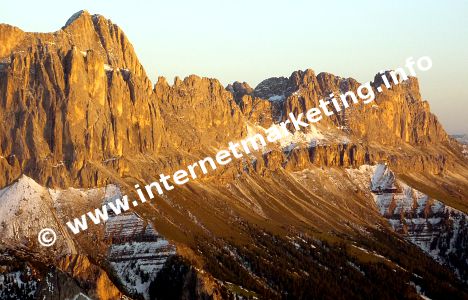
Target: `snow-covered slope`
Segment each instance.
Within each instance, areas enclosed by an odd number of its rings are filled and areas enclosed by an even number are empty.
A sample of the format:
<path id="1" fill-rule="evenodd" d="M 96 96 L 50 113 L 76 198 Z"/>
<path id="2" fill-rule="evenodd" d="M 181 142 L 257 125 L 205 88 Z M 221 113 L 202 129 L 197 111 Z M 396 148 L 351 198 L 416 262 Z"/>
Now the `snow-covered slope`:
<path id="1" fill-rule="evenodd" d="M 123 283 L 129 293 L 134 295 L 138 294 L 142 295 L 145 299 L 149 299 L 148 289 L 151 283 L 156 277 L 158 273 L 162 268 L 169 257 L 176 254 L 175 247 L 162 237 L 158 233 L 151 224 L 145 223 L 136 213 L 131 212 L 111 217 L 106 224 L 106 237 L 111 240 L 112 244 L 109 249 L 108 254 L 108 258 L 114 271 Z"/>
<path id="2" fill-rule="evenodd" d="M 68 230 L 65 226 L 65 221 L 101 205 L 122 196 L 119 186 L 111 185 L 102 188 L 54 190 L 43 187 L 27 176 L 22 176 L 16 182 L 0 191 L 0 254 L 4 251 L 23 249 L 28 252 L 43 253 L 42 257 L 54 257 L 59 258 L 67 254 L 78 254 L 77 240 Z M 120 215 L 110 214 L 110 218 L 105 224 L 105 231 L 104 236 L 97 236 L 93 238 L 108 240 L 109 244 L 107 259 L 127 291 L 135 295 L 139 294 L 147 300 L 149 286 L 170 256 L 175 255 L 175 247 L 166 240 L 154 229 L 152 225 L 145 222 L 135 212 L 129 212 Z M 35 293 L 36 287 L 34 280 L 20 281 L 28 274 L 19 272 L 2 272 L 0 263 L 0 299 L 3 299 L 3 292 L 12 291 L 13 295 L 22 295 L 26 297 Z M 57 243 L 49 248 L 40 246 L 38 242 L 38 232 L 44 228 L 49 228 L 55 231 L 57 235 Z M 26 294 L 20 292 L 22 286 L 28 289 Z M 85 296 L 76 295 L 78 300 Z"/>
<path id="3" fill-rule="evenodd" d="M 5 246 L 14 245 L 14 247 L 29 247 L 37 244 L 37 235 L 42 228 L 50 228 L 57 232 L 62 230 L 61 226 L 57 223 L 54 211 L 54 203 L 52 198 L 49 193 L 48 189 L 41 186 L 27 176 L 22 176 L 18 181 L 0 191 L 0 228 L 1 246 Z M 59 246 L 64 250 L 71 251 L 62 240 Z"/>
<path id="4" fill-rule="evenodd" d="M 468 215 L 426 195 L 397 179 L 393 172 L 385 164 L 374 166 L 362 166 L 358 169 L 347 169 L 350 178 L 363 188 L 367 185 L 372 192 L 378 211 L 387 219 L 394 230 L 406 236 L 407 240 L 412 242 L 433 258 L 440 263 L 449 265 L 462 280 L 468 280 L 468 239 Z"/>
<path id="5" fill-rule="evenodd" d="M 91 209 L 113 194 L 108 191 L 114 191 L 117 187 L 111 186 L 105 188 L 87 189 L 77 189 L 71 188 L 64 190 L 49 189 L 40 185 L 30 178 L 24 175 L 14 183 L 0 191 L 0 248 L 20 249 L 35 249 L 41 252 L 50 253 L 51 250 L 56 254 L 77 254 L 75 242 L 65 225 L 65 221 L 76 215 L 76 211 L 82 211 Z M 45 228 L 50 228 L 57 234 L 57 242 L 50 248 L 43 248 L 38 241 L 38 233 Z"/>
<path id="6" fill-rule="evenodd" d="M 271 147 L 278 146 L 284 151 L 289 152 L 296 148 L 305 148 L 314 147 L 318 145 L 335 144 L 346 144 L 350 143 L 350 139 L 344 135 L 335 132 L 332 134 L 322 132 L 318 127 L 313 124 L 302 130 L 297 130 L 293 132 L 288 131 L 286 128 L 274 123 L 270 128 L 274 128 L 281 134 L 281 138 L 274 143 L 268 144 L 266 149 Z M 247 128 L 248 136 L 252 137 L 257 134 L 261 134 L 266 137 L 268 136 L 267 129 L 257 124 L 248 124 Z M 268 151 L 265 149 L 264 153 Z"/>

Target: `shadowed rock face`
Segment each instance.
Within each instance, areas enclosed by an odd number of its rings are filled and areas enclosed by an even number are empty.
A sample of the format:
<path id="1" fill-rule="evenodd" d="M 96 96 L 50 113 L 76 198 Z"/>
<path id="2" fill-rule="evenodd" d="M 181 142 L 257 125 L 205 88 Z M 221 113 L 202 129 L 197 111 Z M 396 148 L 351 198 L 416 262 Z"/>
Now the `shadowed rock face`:
<path id="1" fill-rule="evenodd" d="M 430 283 L 441 281 L 443 294 L 455 295 L 462 290 L 451 273 L 393 234 L 387 220 L 379 214 L 366 182 L 357 186 L 344 169 L 385 161 L 411 187 L 463 212 L 468 212 L 468 167 L 461 145 L 449 138 L 420 95 L 417 79 L 411 79 L 377 95 L 374 103 L 355 105 L 319 122 L 315 127 L 293 135 L 284 141 L 236 162 L 200 180 L 175 189 L 151 204 L 137 208 L 139 227 L 155 229 L 161 237 L 170 240 L 171 258 L 157 265 L 150 277 L 154 282 L 145 281 L 144 291 L 161 297 L 170 295 L 175 290 L 183 292 L 181 297 L 227 298 L 234 295 L 254 295 L 269 299 L 292 298 L 315 298 L 328 293 L 333 299 L 366 286 L 365 297 L 372 298 L 387 290 L 398 295 L 415 296 L 416 292 L 402 289 L 414 280 L 435 295 L 439 290 Z M 218 80 L 192 76 L 169 83 L 162 76 L 153 87 L 129 42 L 119 27 L 103 17 L 80 11 L 69 19 L 63 28 L 53 33 L 28 33 L 8 25 L 0 26 L 0 187 L 8 185 L 25 173 L 43 187 L 102 187 L 109 183 L 118 183 L 124 191 L 132 189 L 135 182 L 150 183 L 163 172 L 171 173 L 244 137 L 287 119 L 289 113 L 299 114 L 317 106 L 320 99 L 357 89 L 360 83 L 351 78 L 343 78 L 327 73 L 315 74 L 312 70 L 296 71 L 288 78 L 268 78 L 253 89 L 246 83 L 237 82 L 224 88 Z M 103 253 L 103 249 L 115 249 L 127 243 L 147 243 L 138 236 L 125 237 L 125 242 L 109 240 L 96 226 L 90 234 L 66 241 L 78 254 L 77 258 L 65 258 L 59 269 L 80 282 L 97 281 L 91 288 L 72 287 L 74 292 L 83 291 L 107 300 L 133 288 L 124 286 L 136 281 L 118 279 L 119 274 L 136 274 L 138 270 L 114 272 L 112 266 L 122 254 Z M 73 218 L 96 206 L 80 202 L 79 212 L 72 200 L 67 206 L 66 216 Z M 396 292 L 386 286 L 385 275 L 401 289 Z M 414 279 L 412 273 L 423 274 L 425 279 Z M 442 229 L 424 234 L 445 234 Z M 172 256 L 172 245 L 177 245 L 177 255 Z M 377 76 L 373 81 L 374 88 L 381 82 Z M 356 245 L 366 246 L 366 251 L 357 250 Z M 43 260 L 37 257 L 27 257 L 32 261 Z M 69 221 L 63 217 L 57 223 Z"/>

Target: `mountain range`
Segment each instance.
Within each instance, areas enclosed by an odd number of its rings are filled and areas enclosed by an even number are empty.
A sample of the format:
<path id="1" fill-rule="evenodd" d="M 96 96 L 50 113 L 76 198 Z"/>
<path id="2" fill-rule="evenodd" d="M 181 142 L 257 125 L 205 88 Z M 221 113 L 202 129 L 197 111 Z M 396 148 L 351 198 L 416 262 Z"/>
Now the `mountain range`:
<path id="1" fill-rule="evenodd" d="M 176 78 L 171 85 L 161 76 L 153 86 L 123 30 L 102 16 L 80 11 L 72 16 L 60 30 L 50 33 L 31 33 L 7 24 L 0 24 L 0 267 L 0 299 L 468 299 L 468 158 L 466 145 L 448 135 L 420 93 L 418 80 L 414 77 L 379 94 L 371 105 L 358 104 L 324 119 L 306 131 L 292 131 L 289 137 L 204 176 L 120 215 L 114 215 L 103 225 L 92 226 L 85 232 L 74 235 L 65 226 L 66 222 L 124 194 L 137 198 L 132 187 L 156 181 L 161 173 L 171 173 L 192 162 L 214 154 L 232 141 L 238 141 L 285 120 L 289 113 L 304 113 L 330 94 L 357 90 L 359 81 L 309 69 L 294 72 L 288 77 L 266 79 L 254 88 L 242 81 L 223 86 L 218 80 L 192 75 L 184 79 Z M 58 238 L 56 244 L 48 248 L 38 245 L 37 234 L 44 226 L 55 230 Z M 377 74 L 372 83 L 375 88 L 383 84 Z"/>

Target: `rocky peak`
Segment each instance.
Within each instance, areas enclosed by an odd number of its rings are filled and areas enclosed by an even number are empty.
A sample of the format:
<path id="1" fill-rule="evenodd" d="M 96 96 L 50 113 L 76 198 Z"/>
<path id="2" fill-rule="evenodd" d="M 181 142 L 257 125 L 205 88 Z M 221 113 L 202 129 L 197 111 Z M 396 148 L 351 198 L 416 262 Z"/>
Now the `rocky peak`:
<path id="1" fill-rule="evenodd" d="M 281 101 L 285 99 L 285 95 L 288 89 L 289 85 L 289 80 L 284 77 L 273 77 L 263 81 L 257 85 L 254 91 L 254 95 L 259 98 L 275 100 L 281 100 Z M 270 99 L 275 96 L 277 98 Z"/>
<path id="2" fill-rule="evenodd" d="M 90 175 L 97 172 L 90 161 L 105 162 L 111 160 L 117 163 L 124 152 L 156 151 L 161 140 L 162 124 L 159 117 L 160 111 L 152 92 L 152 86 L 129 41 L 119 27 L 101 16 L 91 16 L 87 11 L 80 11 L 71 17 L 64 28 L 53 33 L 27 33 L 10 26 L 2 26 L 0 52 L 4 54 L 0 69 L 0 116 L 5 122 L 0 124 L 0 139 L 2 143 L 0 150 L 0 168 L 5 174 L 0 180 L 1 186 L 25 173 L 43 184 L 55 185 L 100 185 L 100 175 Z M 74 184 L 69 181 L 73 177 Z M 11 136 L 17 137 L 11 141 Z"/>
<path id="3" fill-rule="evenodd" d="M 265 80 L 258 84 L 254 91 L 254 95 L 258 97 L 272 101 L 283 101 L 287 99 L 290 95 L 297 91 L 301 89 L 310 90 L 314 90 L 319 95 L 319 87 L 317 81 L 317 77 L 315 76 L 315 72 L 311 69 L 307 69 L 304 71 L 300 70 L 298 71 L 294 71 L 289 78 L 283 77 L 273 77 Z"/>
<path id="4" fill-rule="evenodd" d="M 131 72 L 139 76 L 147 76 L 137 57 L 133 47 L 124 33 L 118 26 L 100 15 L 90 15 L 87 11 L 83 10 L 76 13 L 68 20 L 66 24 L 58 34 L 67 36 L 62 38 L 68 40 L 70 44 L 78 47 L 82 52 L 91 49 L 99 53 L 107 64 L 115 68 L 127 69 Z"/>
<path id="5" fill-rule="evenodd" d="M 25 32 L 15 27 L 7 25 L 0 25 L 0 59 L 4 62 L 10 62 L 10 55 L 22 55 L 19 53 L 29 53 L 31 48 L 35 49 L 39 48 L 46 52 L 50 52 L 54 55 L 58 54 L 62 60 L 67 54 L 69 50 L 75 47 L 86 57 L 86 53 L 90 50 L 95 52 L 102 60 L 108 66 L 115 69 L 123 69 L 140 77 L 147 77 L 145 72 L 137 57 L 133 47 L 124 33 L 118 26 L 100 15 L 92 15 L 85 10 L 81 10 L 70 17 L 64 26 L 58 31 L 51 33 L 39 33 Z"/>
<path id="6" fill-rule="evenodd" d="M 0 58 L 2 58 L 9 55 L 11 51 L 12 47 L 13 49 L 23 37 L 24 36 L 24 32 L 20 29 L 16 27 L 6 24 L 0 24 Z"/>
<path id="7" fill-rule="evenodd" d="M 316 83 L 317 79 L 315 75 L 315 72 L 311 69 L 307 69 L 304 71 L 301 70 L 293 72 L 289 78 L 289 86 L 298 88 L 302 86 L 308 86 L 312 84 Z"/>
<path id="8" fill-rule="evenodd" d="M 67 21 L 63 28 L 65 28 L 69 26 L 76 21 L 82 20 L 87 18 L 91 16 L 87 10 L 80 10 L 71 16 Z"/>
<path id="9" fill-rule="evenodd" d="M 182 80 L 176 77 L 172 86 L 169 85 L 164 77 L 160 77 L 154 88 L 155 96 L 158 100 L 158 104 L 161 110 L 167 130 L 167 142 L 171 145 L 178 149 L 186 149 L 190 151 L 200 150 L 205 145 L 209 145 L 213 146 L 228 139 L 237 139 L 241 137 L 244 131 L 244 127 L 239 125 L 244 123 L 243 117 L 238 107 L 233 98 L 233 94 L 224 88 L 217 79 L 206 78 L 193 75 L 191 75 Z M 205 143 L 199 143 L 202 139 Z M 190 128 L 189 132 L 186 128 Z"/>
<path id="10" fill-rule="evenodd" d="M 357 81 L 351 78 L 343 78 L 326 72 L 322 72 L 317 75 L 317 80 L 321 90 L 324 95 L 328 96 L 330 93 L 339 91 L 340 93 L 344 93 L 351 90 L 355 90 L 358 88 L 359 84 Z"/>
<path id="11" fill-rule="evenodd" d="M 249 95 L 253 94 L 254 90 L 252 87 L 245 82 L 242 83 L 237 81 L 232 84 L 230 84 L 225 88 L 232 93 L 237 103 L 239 104 L 241 100 L 244 95 Z"/>

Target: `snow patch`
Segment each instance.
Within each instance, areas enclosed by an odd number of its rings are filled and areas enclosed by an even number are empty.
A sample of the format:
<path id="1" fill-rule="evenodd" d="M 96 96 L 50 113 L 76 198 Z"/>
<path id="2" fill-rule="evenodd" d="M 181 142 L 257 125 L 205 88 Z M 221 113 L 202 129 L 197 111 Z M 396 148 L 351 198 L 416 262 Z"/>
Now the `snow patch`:
<path id="1" fill-rule="evenodd" d="M 77 12 L 70 17 L 67 21 L 65 25 L 65 27 L 69 26 L 70 25 L 75 21 L 83 14 L 87 12 L 86 10 L 81 10 Z"/>
<path id="2" fill-rule="evenodd" d="M 108 259 L 111 263 L 112 267 L 119 278 L 129 292 L 135 295 L 139 294 L 145 299 L 149 299 L 148 289 L 151 283 L 156 277 L 158 273 L 163 267 L 168 258 L 176 253 L 175 247 L 166 240 L 156 231 L 152 225 L 146 222 L 135 213 L 132 212 L 124 214 L 116 215 L 111 216 L 106 224 L 106 238 L 113 242 L 108 251 Z"/>
<path id="3" fill-rule="evenodd" d="M 281 102 L 285 100 L 286 99 L 285 95 L 276 95 L 269 97 L 269 99 L 268 100 L 272 102 Z"/>
<path id="4" fill-rule="evenodd" d="M 110 72 L 114 70 L 115 69 L 111 66 L 107 64 L 104 64 L 104 70 L 108 72 Z"/>
<path id="5" fill-rule="evenodd" d="M 50 252 L 50 249 L 39 246 L 37 240 L 37 236 L 40 230 L 44 228 L 50 228 L 56 232 L 60 237 L 54 247 L 62 254 L 67 254 L 76 253 L 75 245 L 73 239 L 69 234 L 68 229 L 65 224 L 65 220 L 67 220 L 73 215 L 75 211 L 82 209 L 84 210 L 96 206 L 102 202 L 107 190 L 118 190 L 117 186 L 109 186 L 105 188 L 87 189 L 80 189 L 70 188 L 65 190 L 55 189 L 49 189 L 40 185 L 30 178 L 24 175 L 14 183 L 0 190 L 0 249 L 3 247 L 21 248 L 30 249 L 31 245 L 38 245 L 38 249 L 45 251 Z"/>
<path id="6" fill-rule="evenodd" d="M 393 230 L 404 235 L 407 240 L 416 245 L 439 263 L 449 265 L 458 277 L 467 282 L 468 256 L 468 241 L 462 237 L 468 233 L 468 215 L 426 195 L 397 179 L 391 170 L 384 163 L 376 166 L 362 166 L 358 169 L 348 169 L 347 172 L 350 179 L 360 188 L 365 191 L 371 191 L 377 208 L 381 215 L 387 219 Z"/>

